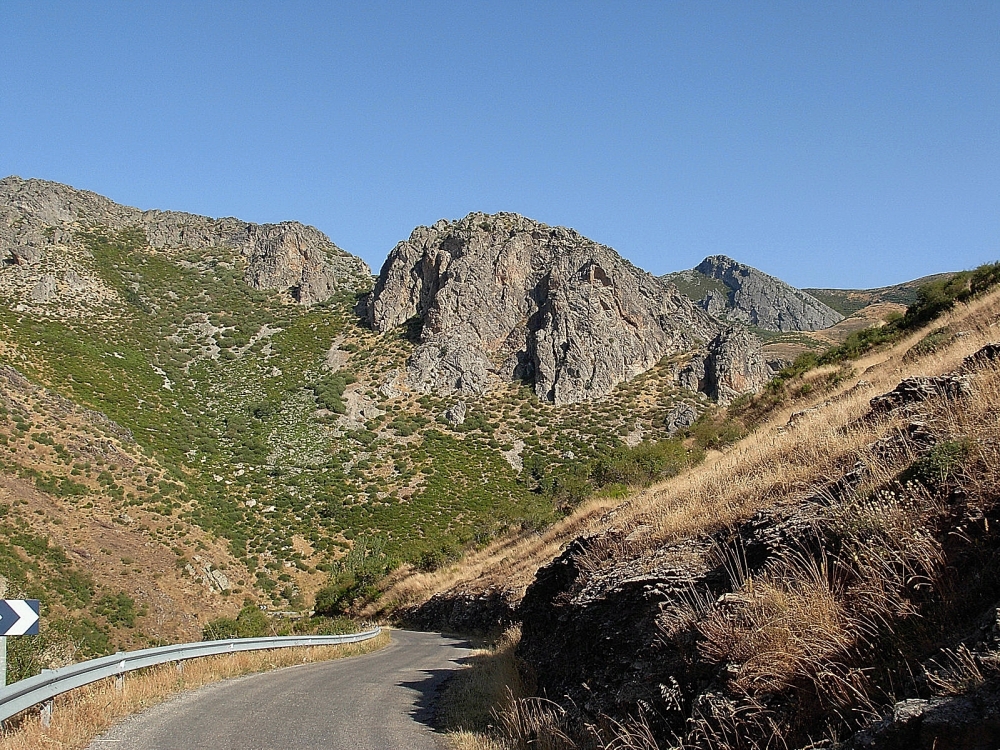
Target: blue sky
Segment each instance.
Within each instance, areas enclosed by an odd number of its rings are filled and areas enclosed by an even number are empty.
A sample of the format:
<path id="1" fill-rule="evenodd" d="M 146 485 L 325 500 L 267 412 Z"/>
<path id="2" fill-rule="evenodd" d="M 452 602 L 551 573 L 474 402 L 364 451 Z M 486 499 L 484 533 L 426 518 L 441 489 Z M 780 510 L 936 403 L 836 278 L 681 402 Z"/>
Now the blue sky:
<path id="1" fill-rule="evenodd" d="M 56 2 L 0 0 L 0 173 L 67 182 L 130 205 L 267 221 L 294 219 L 315 225 L 377 269 L 391 248 L 417 225 L 482 211 L 515 211 L 550 224 L 571 226 L 656 274 L 691 267 L 707 254 L 725 253 L 800 286 L 871 287 L 1000 259 L 1000 2 L 447 2 Z"/>

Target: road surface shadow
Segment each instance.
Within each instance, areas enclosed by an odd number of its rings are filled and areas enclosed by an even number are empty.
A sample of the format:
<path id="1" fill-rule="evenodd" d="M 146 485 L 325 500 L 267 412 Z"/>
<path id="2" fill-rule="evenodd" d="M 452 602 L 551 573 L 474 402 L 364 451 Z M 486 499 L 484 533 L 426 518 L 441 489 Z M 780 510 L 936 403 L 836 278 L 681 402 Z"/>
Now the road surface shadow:
<path id="1" fill-rule="evenodd" d="M 454 666 L 450 668 L 428 670 L 424 670 L 425 678 L 418 680 L 400 682 L 400 685 L 416 692 L 417 696 L 409 713 L 415 721 L 436 731 L 440 729 L 436 719 L 437 698 L 444 683 L 461 669 L 470 663 L 473 655 L 469 654 L 453 660 Z M 456 647 L 470 649 L 476 648 L 471 642 L 457 640 L 453 642 Z"/>

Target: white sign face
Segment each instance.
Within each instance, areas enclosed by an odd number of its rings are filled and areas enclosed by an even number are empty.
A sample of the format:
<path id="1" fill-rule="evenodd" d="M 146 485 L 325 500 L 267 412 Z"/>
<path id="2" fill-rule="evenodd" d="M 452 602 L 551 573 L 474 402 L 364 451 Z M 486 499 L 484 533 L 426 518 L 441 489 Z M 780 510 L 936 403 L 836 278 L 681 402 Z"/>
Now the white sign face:
<path id="1" fill-rule="evenodd" d="M 0 600 L 0 636 L 38 635 L 39 630 L 39 619 L 40 604 L 38 600 Z"/>

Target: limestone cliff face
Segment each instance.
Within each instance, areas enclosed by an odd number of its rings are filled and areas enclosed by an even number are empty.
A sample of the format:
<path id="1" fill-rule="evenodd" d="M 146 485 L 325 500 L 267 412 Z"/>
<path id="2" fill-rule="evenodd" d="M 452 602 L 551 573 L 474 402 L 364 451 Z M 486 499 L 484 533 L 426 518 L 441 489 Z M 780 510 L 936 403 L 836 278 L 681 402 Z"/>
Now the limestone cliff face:
<path id="1" fill-rule="evenodd" d="M 723 255 L 709 256 L 692 270 L 669 275 L 701 307 L 714 316 L 774 331 L 813 331 L 830 327 L 843 319 L 842 315 L 810 295 L 752 267 L 737 262 Z"/>
<path id="2" fill-rule="evenodd" d="M 233 218 L 216 219 L 179 212 L 145 211 L 117 204 L 103 196 L 57 183 L 11 176 L 0 180 L 0 260 L 9 265 L 28 266 L 36 264 L 44 258 L 47 247 L 72 245 L 74 231 L 89 225 L 99 225 L 117 229 L 140 226 L 145 232 L 150 246 L 155 248 L 190 247 L 195 249 L 224 246 L 237 250 L 245 260 L 244 279 L 253 288 L 286 290 L 300 304 L 310 304 L 325 300 L 338 290 L 365 288 L 370 281 L 370 271 L 364 262 L 340 249 L 317 229 L 294 222 L 259 225 Z"/>
<path id="3" fill-rule="evenodd" d="M 419 345 L 407 367 L 411 386 L 424 391 L 475 393 L 488 389 L 491 379 L 530 379 L 539 397 L 562 405 L 606 395 L 614 386 L 649 369 L 665 355 L 688 349 L 717 335 L 718 323 L 680 294 L 673 285 L 632 266 L 610 248 L 591 241 L 571 229 L 551 227 L 512 213 L 486 214 L 474 213 L 457 222 L 441 221 L 429 227 L 420 227 L 394 248 L 381 271 L 368 306 L 369 321 L 378 330 L 388 330 L 416 317 L 423 322 Z"/>

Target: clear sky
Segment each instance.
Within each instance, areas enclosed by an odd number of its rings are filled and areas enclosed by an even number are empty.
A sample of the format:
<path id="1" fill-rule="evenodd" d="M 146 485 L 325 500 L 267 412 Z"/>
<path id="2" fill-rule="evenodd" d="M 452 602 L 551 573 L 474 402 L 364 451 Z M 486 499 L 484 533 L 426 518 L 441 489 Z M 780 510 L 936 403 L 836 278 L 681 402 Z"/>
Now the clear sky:
<path id="1" fill-rule="evenodd" d="M 1000 259 L 1000 2 L 845 2 L 585 2 L 486 2 L 475 0 L 448 2 L 97 2 L 0 0 L 0 173 L 50 179 L 101 193 L 123 204 L 264 221 L 294 219 L 315 225 L 378 270 L 392 246 L 416 226 L 477 211 L 516 211 L 546 223 L 571 226 L 656 274 L 691 267 L 707 254 L 724 253 L 800 286 L 871 287 Z"/>

